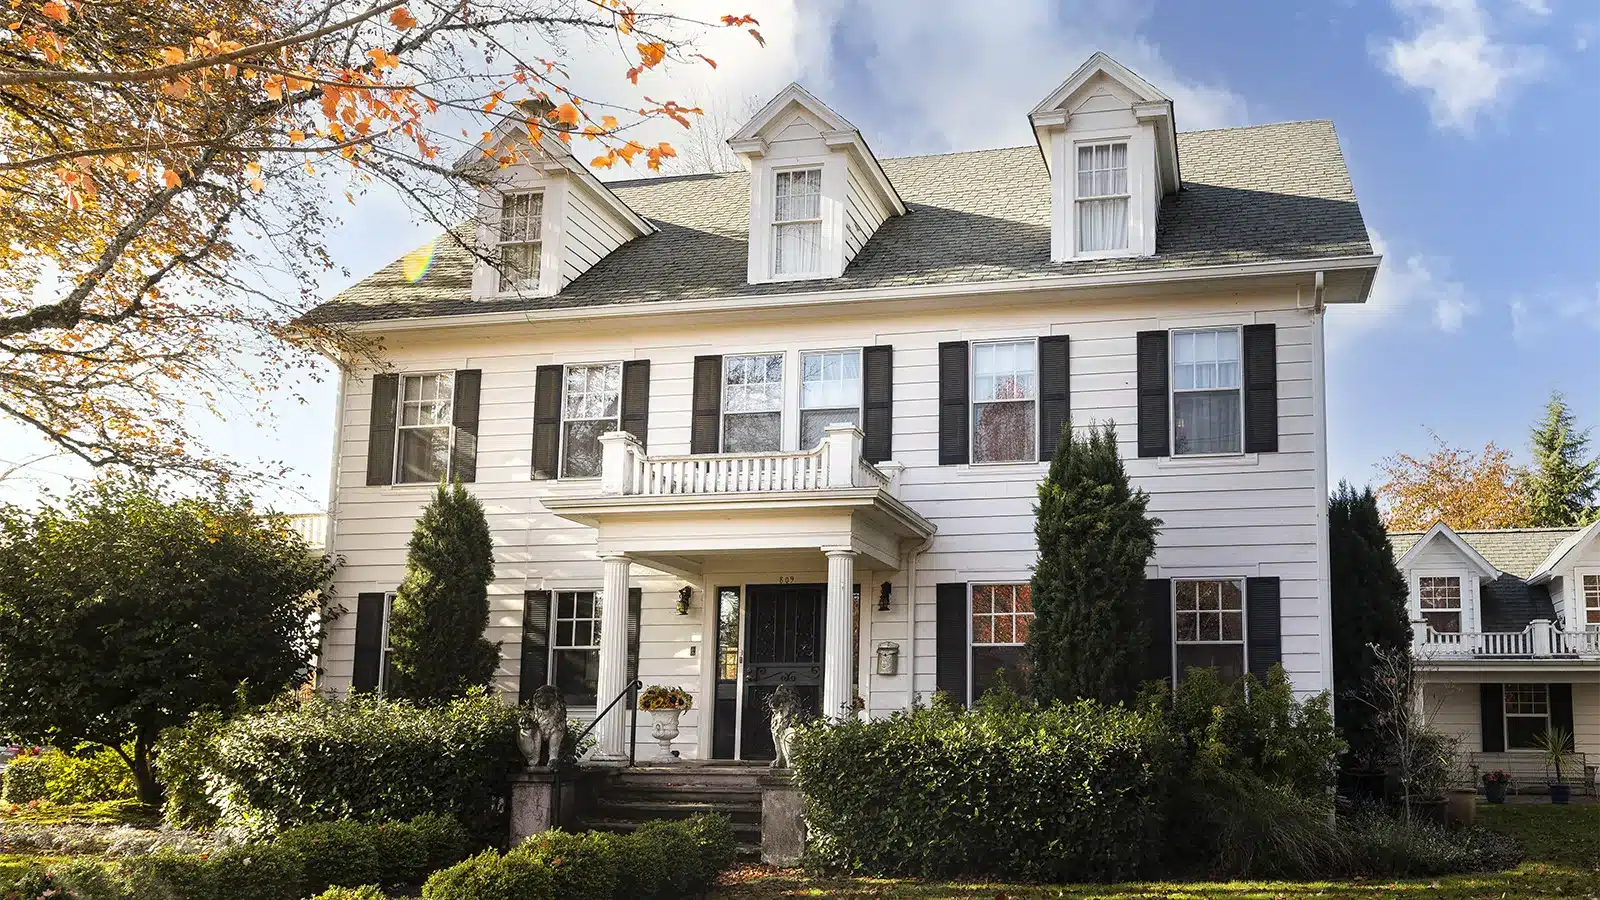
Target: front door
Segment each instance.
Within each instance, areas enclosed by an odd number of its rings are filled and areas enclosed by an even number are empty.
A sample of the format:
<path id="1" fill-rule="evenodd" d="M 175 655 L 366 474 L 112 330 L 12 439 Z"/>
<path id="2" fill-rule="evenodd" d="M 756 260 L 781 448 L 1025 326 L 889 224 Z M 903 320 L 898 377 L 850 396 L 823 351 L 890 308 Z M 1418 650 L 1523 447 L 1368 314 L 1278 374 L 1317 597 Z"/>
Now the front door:
<path id="1" fill-rule="evenodd" d="M 740 757 L 746 760 L 770 760 L 775 756 L 766 704 L 778 684 L 790 684 L 814 715 L 820 713 L 823 673 L 824 619 L 826 586 L 821 584 L 799 585 L 752 585 L 747 588 L 747 621 L 742 700 Z"/>

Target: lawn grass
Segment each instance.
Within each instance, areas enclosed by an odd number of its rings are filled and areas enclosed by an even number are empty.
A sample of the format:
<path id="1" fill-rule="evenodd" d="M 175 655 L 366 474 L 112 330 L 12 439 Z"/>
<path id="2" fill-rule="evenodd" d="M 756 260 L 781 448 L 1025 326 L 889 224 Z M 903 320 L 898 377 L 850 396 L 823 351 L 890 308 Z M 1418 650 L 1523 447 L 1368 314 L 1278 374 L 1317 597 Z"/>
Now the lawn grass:
<path id="1" fill-rule="evenodd" d="M 160 823 L 160 810 L 132 799 L 80 804 L 57 804 L 46 801 L 23 805 L 0 806 L 0 823 L 11 822 L 41 825 L 72 823 L 123 824 L 139 826 L 152 826 Z"/>
<path id="2" fill-rule="evenodd" d="M 747 869 L 730 874 L 712 895 L 715 900 L 777 900 L 781 898 L 883 898 L 887 900 L 1109 900 L 1151 900 L 1155 898 L 1188 898 L 1212 900 L 1276 900 L 1280 898 L 1320 897 L 1341 900 L 1426 897 L 1441 900 L 1500 900 L 1529 897 L 1600 898 L 1600 806 L 1519 805 L 1498 807 L 1480 806 L 1480 823 L 1519 838 L 1527 850 L 1527 861 L 1508 872 L 1429 879 L 1322 882 L 1198 882 L 1063 886 L 1020 885 L 966 881 L 810 877 L 799 870 Z"/>

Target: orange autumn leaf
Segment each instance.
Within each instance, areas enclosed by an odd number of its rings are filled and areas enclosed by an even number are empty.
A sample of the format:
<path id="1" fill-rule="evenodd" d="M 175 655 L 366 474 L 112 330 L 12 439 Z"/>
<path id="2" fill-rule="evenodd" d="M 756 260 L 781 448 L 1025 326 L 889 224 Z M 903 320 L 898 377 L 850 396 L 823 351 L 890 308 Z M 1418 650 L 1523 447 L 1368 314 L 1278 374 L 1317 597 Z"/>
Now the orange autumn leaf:
<path id="1" fill-rule="evenodd" d="M 60 0 L 48 0 L 41 9 L 41 14 L 64 25 L 69 23 L 70 16 L 69 11 L 65 3 Z"/>
<path id="2" fill-rule="evenodd" d="M 181 178 L 179 174 L 170 168 L 166 168 L 163 173 L 163 182 L 167 188 L 175 188 L 179 186 L 181 182 Z"/>
<path id="3" fill-rule="evenodd" d="M 391 25 L 402 31 L 411 29 L 417 25 L 417 19 L 404 7 L 400 7 L 393 11 L 389 17 L 389 21 Z"/>
<path id="4" fill-rule="evenodd" d="M 694 54 L 705 62 L 713 69 L 719 68 L 715 60 L 703 54 Z"/>
<path id="5" fill-rule="evenodd" d="M 659 42 L 641 43 L 636 45 L 640 55 L 641 62 L 645 68 L 650 68 L 660 64 L 666 56 L 666 46 Z"/>
<path id="6" fill-rule="evenodd" d="M 601 120 L 601 124 L 604 129 L 608 131 L 615 131 L 619 126 L 619 121 L 615 116 L 609 115 L 604 115 Z"/>
<path id="7" fill-rule="evenodd" d="M 369 50 L 365 54 L 379 70 L 390 68 L 398 67 L 398 58 L 391 54 L 385 48 L 374 48 Z"/>
<path id="8" fill-rule="evenodd" d="M 182 49 L 175 47 L 168 47 L 163 49 L 161 54 L 163 63 L 167 65 L 176 65 L 182 63 L 185 58 L 185 54 Z"/>
<path id="9" fill-rule="evenodd" d="M 287 134 L 287 138 L 291 144 L 297 144 L 305 141 L 305 134 L 303 130 L 297 128 L 289 130 Z"/>
<path id="10" fill-rule="evenodd" d="M 550 114 L 550 118 L 559 124 L 569 126 L 575 126 L 580 118 L 576 106 L 570 103 L 565 103 L 553 110 Z"/>

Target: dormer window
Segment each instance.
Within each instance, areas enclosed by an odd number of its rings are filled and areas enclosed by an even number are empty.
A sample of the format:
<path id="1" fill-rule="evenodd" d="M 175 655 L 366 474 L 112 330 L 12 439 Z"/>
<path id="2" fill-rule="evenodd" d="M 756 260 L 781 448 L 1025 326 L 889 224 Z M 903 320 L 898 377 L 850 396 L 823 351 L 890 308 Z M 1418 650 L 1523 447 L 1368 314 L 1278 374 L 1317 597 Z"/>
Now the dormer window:
<path id="1" fill-rule="evenodd" d="M 1418 590 L 1422 617 L 1436 633 L 1459 633 L 1462 629 L 1462 599 L 1461 578 L 1456 576 L 1421 576 L 1418 580 Z"/>
<path id="2" fill-rule="evenodd" d="M 1122 251 L 1128 249 L 1128 211 L 1129 205 L 1128 146 L 1126 142 L 1078 144 L 1076 171 L 1076 204 L 1078 252 L 1084 254 Z"/>
<path id="3" fill-rule="evenodd" d="M 500 261 L 499 292 L 504 293 L 538 290 L 540 284 L 541 238 L 544 196 L 542 192 L 524 192 L 504 195 L 502 199 L 497 246 Z"/>
<path id="4" fill-rule="evenodd" d="M 776 276 L 793 276 L 819 274 L 822 268 L 821 238 L 822 222 L 821 204 L 822 190 L 822 172 L 819 168 L 775 172 L 774 212 L 773 216 L 774 246 L 773 271 Z"/>

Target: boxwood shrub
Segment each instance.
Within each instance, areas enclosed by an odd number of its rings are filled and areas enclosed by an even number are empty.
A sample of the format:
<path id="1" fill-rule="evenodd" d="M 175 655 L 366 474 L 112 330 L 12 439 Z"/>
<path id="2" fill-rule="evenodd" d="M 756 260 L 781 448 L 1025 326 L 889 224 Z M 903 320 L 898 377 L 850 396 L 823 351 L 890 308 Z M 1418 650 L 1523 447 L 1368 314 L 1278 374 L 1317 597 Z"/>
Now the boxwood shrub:
<path id="1" fill-rule="evenodd" d="M 1158 714 L 1083 703 L 1035 708 L 1022 704 L 984 704 L 972 711 L 954 710 L 941 703 L 868 722 L 816 723 L 800 732 L 793 749 L 794 778 L 803 794 L 813 860 L 827 867 L 878 874 L 935 876 L 959 873 L 1052 881 L 1103 881 L 1135 878 L 1157 867 L 1163 839 L 1163 810 L 1175 759 L 1173 743 Z"/>
<path id="2" fill-rule="evenodd" d="M 0 787 L 0 803 L 19 804 L 42 799 L 61 804 L 74 804 L 129 799 L 136 797 L 136 788 L 128 764 L 113 749 L 86 745 L 73 755 L 49 747 L 39 754 L 18 757 L 5 769 Z"/>

